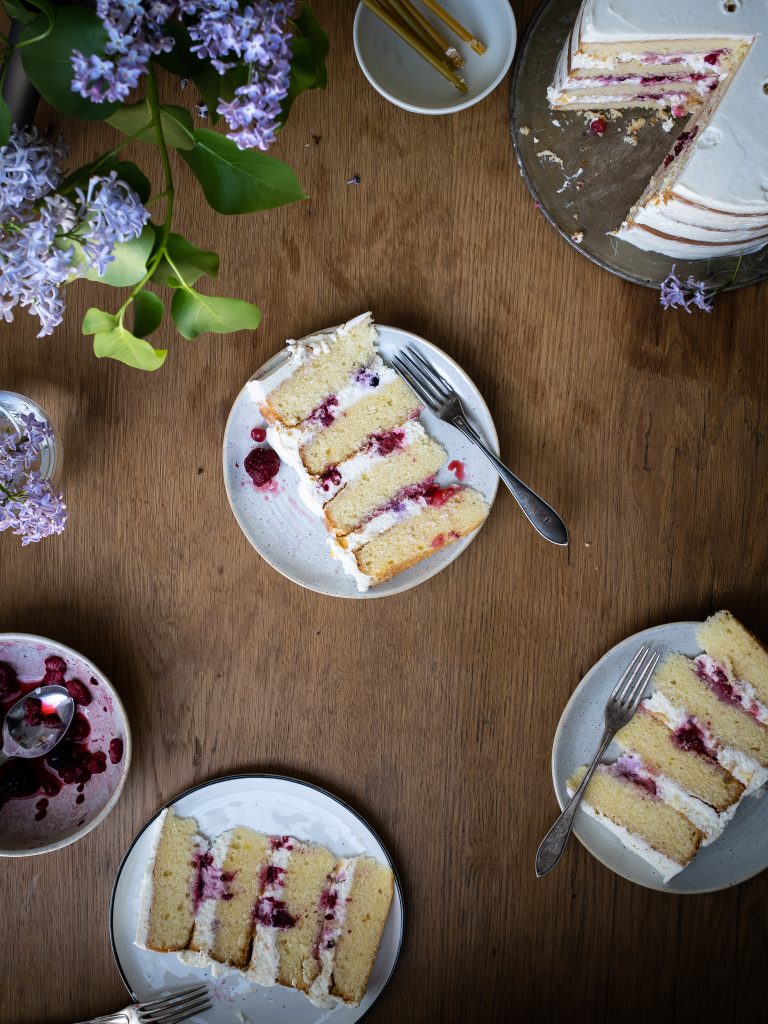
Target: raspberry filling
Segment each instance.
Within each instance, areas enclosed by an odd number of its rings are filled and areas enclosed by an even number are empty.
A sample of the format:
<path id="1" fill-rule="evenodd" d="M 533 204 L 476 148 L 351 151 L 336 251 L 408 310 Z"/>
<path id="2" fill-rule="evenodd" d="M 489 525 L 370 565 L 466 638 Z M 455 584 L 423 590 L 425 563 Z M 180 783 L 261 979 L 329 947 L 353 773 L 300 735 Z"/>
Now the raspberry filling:
<path id="1" fill-rule="evenodd" d="M 234 880 L 236 872 L 226 872 L 215 866 L 212 854 L 207 851 L 196 853 L 193 858 L 193 863 L 196 873 L 193 885 L 193 903 L 196 911 L 202 902 L 213 899 L 220 899 L 226 901 L 232 899 L 234 894 L 230 892 L 229 885 Z"/>
<path id="2" fill-rule="evenodd" d="M 246 472 L 251 478 L 256 487 L 262 487 L 269 483 L 277 474 L 280 468 L 280 458 L 272 448 L 255 448 L 245 457 L 244 466 Z"/>
<path id="3" fill-rule="evenodd" d="M 679 156 L 686 144 L 696 136 L 698 132 L 698 124 L 689 131 L 684 131 L 680 133 L 672 149 L 665 159 L 663 165 L 666 169 L 678 155 Z M 680 116 L 678 113 L 674 116 Z"/>
<path id="4" fill-rule="evenodd" d="M 458 460 L 452 460 L 447 467 L 450 472 L 453 472 L 459 482 L 461 482 L 465 479 L 466 473 L 466 467 L 464 463 Z"/>
<path id="5" fill-rule="evenodd" d="M 656 797 L 657 793 L 657 787 L 655 781 L 643 769 L 642 762 L 637 758 L 630 755 L 621 755 L 611 768 L 611 773 L 632 783 L 642 789 L 651 796 Z"/>
<path id="6" fill-rule="evenodd" d="M 704 732 L 692 716 L 672 733 L 672 741 L 680 750 L 691 752 L 711 760 L 716 760 L 716 752 L 707 745 Z"/>
<path id="7" fill-rule="evenodd" d="M 332 425 L 338 414 L 338 399 L 336 395 L 332 395 L 327 398 L 313 410 L 307 418 L 307 422 L 314 423 L 327 428 Z"/>
<path id="8" fill-rule="evenodd" d="M 273 897 L 264 897 L 257 903 L 255 916 L 258 923 L 266 927 L 281 929 L 288 929 L 294 927 L 298 921 L 287 911 L 285 902 Z"/>
<path id="9" fill-rule="evenodd" d="M 405 431 L 401 429 L 395 429 L 383 433 L 370 435 L 366 449 L 382 457 L 386 457 L 394 452 L 403 448 L 405 444 Z"/>
<path id="10" fill-rule="evenodd" d="M 729 680 L 727 671 L 725 667 L 712 659 L 705 656 L 699 656 L 695 661 L 695 671 L 699 679 L 706 684 L 721 701 L 731 706 L 743 708 L 741 698 Z"/>
<path id="11" fill-rule="evenodd" d="M 378 374 L 368 367 L 364 367 L 357 370 L 353 375 L 353 380 L 357 383 L 366 387 L 375 388 L 379 386 L 380 380 Z"/>

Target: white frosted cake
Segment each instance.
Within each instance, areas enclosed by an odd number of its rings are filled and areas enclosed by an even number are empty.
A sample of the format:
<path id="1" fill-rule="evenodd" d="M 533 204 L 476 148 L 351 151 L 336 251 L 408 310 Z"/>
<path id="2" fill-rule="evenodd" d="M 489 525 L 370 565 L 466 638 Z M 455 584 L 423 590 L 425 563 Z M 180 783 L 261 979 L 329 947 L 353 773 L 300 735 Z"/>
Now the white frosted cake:
<path id="1" fill-rule="evenodd" d="M 582 805 L 589 814 L 618 836 L 627 847 L 651 864 L 667 881 L 688 865 L 700 848 L 718 839 L 743 799 L 761 788 L 768 780 L 768 651 L 726 610 L 708 618 L 697 635 L 704 652 L 692 660 L 680 654 L 669 654 L 655 674 L 656 691 L 644 699 L 635 717 L 615 737 L 623 753 L 614 764 L 601 764 L 587 788 Z M 582 766 L 568 781 L 569 792 L 576 790 L 585 770 Z"/>
<path id="2" fill-rule="evenodd" d="M 768 242 L 768 13 L 764 0 L 585 0 L 560 57 L 549 98 L 553 108 L 596 110 L 646 107 L 669 110 L 673 116 L 692 116 L 616 234 L 641 249 L 658 251 L 677 258 L 697 259 L 756 251 Z"/>
<path id="3" fill-rule="evenodd" d="M 266 439 L 273 449 L 298 474 L 300 499 L 325 522 L 330 550 L 362 591 L 386 580 L 478 528 L 490 511 L 484 497 L 471 487 L 439 486 L 434 478 L 446 461 L 446 451 L 426 433 L 418 418 L 423 408 L 414 394 L 377 352 L 377 331 L 368 312 L 332 331 L 289 343 L 285 359 L 271 374 L 249 382 L 248 387 L 268 424 Z"/>

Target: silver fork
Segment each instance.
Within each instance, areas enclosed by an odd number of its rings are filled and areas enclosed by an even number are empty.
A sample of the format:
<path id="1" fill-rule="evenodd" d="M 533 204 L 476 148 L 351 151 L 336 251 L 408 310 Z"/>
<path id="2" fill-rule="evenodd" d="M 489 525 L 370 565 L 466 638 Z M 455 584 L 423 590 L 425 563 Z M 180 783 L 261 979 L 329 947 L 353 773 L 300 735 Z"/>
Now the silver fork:
<path id="1" fill-rule="evenodd" d="M 165 995 L 154 1000 L 133 1004 L 116 1013 L 95 1018 L 81 1024 L 179 1024 L 196 1014 L 206 1012 L 212 1005 L 207 984 L 198 985 Z"/>
<path id="2" fill-rule="evenodd" d="M 568 544 L 568 531 L 562 519 L 549 504 L 524 483 L 488 448 L 469 422 L 459 396 L 449 384 L 417 349 L 409 346 L 391 359 L 392 364 L 424 404 L 440 419 L 452 425 L 480 449 L 493 466 L 516 500 L 526 517 L 539 534 L 552 543 L 563 546 Z"/>
<path id="3" fill-rule="evenodd" d="M 597 751 L 580 784 L 561 814 L 540 844 L 536 855 L 535 868 L 537 877 L 541 877 L 555 867 L 563 852 L 571 831 L 575 815 L 588 784 L 602 757 L 616 733 L 632 719 L 643 697 L 647 685 L 659 660 L 660 654 L 642 645 L 635 655 L 609 697 L 604 710 L 604 731 Z"/>

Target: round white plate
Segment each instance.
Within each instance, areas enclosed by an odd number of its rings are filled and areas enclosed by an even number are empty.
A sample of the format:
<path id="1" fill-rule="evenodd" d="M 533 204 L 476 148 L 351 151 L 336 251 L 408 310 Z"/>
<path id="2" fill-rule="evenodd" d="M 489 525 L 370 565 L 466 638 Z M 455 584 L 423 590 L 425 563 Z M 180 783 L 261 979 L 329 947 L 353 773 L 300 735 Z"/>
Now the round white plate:
<path id="1" fill-rule="evenodd" d="M 364 999 L 358 1007 L 339 1006 L 329 1010 L 317 1009 L 299 992 L 279 986 L 265 988 L 250 984 L 237 972 L 214 978 L 209 970 L 183 964 L 175 955 L 143 950 L 134 944 L 139 922 L 142 884 L 159 824 L 160 808 L 134 839 L 118 870 L 110 906 L 110 929 L 115 962 L 133 1000 L 148 1000 L 166 991 L 178 990 L 206 979 L 210 982 L 214 1007 L 193 1021 L 217 1024 L 318 1024 L 322 1021 L 345 1024 L 361 1021 L 382 993 L 395 969 L 402 942 L 404 913 L 401 887 L 395 871 L 395 895 Z M 388 852 L 370 826 L 348 805 L 319 787 L 283 776 L 254 774 L 227 777 L 195 787 L 168 804 L 181 816 L 194 816 L 204 834 L 215 835 L 239 824 L 272 834 L 289 834 L 325 845 L 336 855 L 367 854 L 395 869 Z"/>
<path id="2" fill-rule="evenodd" d="M 330 556 L 324 523 L 299 500 L 297 475 L 290 467 L 283 465 L 277 477 L 265 487 L 256 488 L 243 467 L 244 459 L 255 445 L 251 437 L 252 428 L 265 425 L 265 421 L 245 387 L 239 394 L 231 411 L 225 431 L 223 457 L 225 487 L 234 514 L 245 535 L 261 556 L 284 576 L 308 589 L 331 596 L 349 598 L 376 598 L 400 593 L 432 577 L 459 556 L 477 535 L 477 530 L 393 578 L 365 592 L 358 591 L 354 580 L 345 574 L 340 563 Z M 464 371 L 446 354 L 425 339 L 402 329 L 378 325 L 380 355 L 386 362 L 407 345 L 412 345 L 423 353 L 458 393 L 473 424 L 490 448 L 499 454 L 498 438 L 491 415 L 477 388 Z M 494 503 L 499 477 L 484 456 L 454 428 L 425 411 L 420 418 L 424 427 L 448 452 L 447 466 L 453 459 L 462 463 L 466 474 L 463 481 L 483 493 L 490 506 Z M 441 485 L 456 482 L 456 476 L 444 467 L 436 478 Z"/>
<path id="3" fill-rule="evenodd" d="M 577 812 L 573 832 L 586 848 L 605 866 L 628 880 L 652 889 L 679 894 L 690 894 L 717 891 L 740 883 L 768 867 L 768 800 L 759 792 L 745 799 L 721 836 L 698 853 L 691 864 L 666 884 L 649 864 L 625 848 L 617 838 L 582 811 Z M 553 746 L 552 768 L 555 791 L 561 809 L 567 801 L 566 781 L 577 767 L 591 761 L 602 733 L 604 703 L 642 642 L 665 655 L 673 650 L 693 658 L 702 651 L 695 637 L 699 622 L 677 622 L 653 627 L 625 639 L 608 652 L 585 676 L 572 695 L 560 719 Z M 609 761 L 618 756 L 619 750 L 613 743 L 605 756 Z M 651 681 L 648 692 L 654 689 Z"/>
<path id="4" fill-rule="evenodd" d="M 371 85 L 390 102 L 410 112 L 435 115 L 451 113 L 465 109 L 481 101 L 499 85 L 511 65 L 517 41 L 516 21 L 508 0 L 441 0 L 442 6 L 488 47 L 481 56 L 456 37 L 437 17 L 422 6 L 421 11 L 447 41 L 456 46 L 466 62 L 457 72 L 467 82 L 467 92 L 460 92 L 362 3 L 357 8 L 353 28 L 353 42 L 360 67 Z"/>

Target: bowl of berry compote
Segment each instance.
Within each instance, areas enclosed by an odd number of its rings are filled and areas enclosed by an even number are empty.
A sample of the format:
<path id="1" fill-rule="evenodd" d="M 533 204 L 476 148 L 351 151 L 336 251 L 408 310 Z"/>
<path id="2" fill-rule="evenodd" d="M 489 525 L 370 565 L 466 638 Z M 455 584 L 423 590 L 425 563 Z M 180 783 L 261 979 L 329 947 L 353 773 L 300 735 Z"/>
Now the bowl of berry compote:
<path id="1" fill-rule="evenodd" d="M 0 634 L 0 725 L 15 702 L 38 686 L 53 684 L 64 686 L 76 702 L 74 717 L 64 737 L 46 756 L 22 759 L 17 758 L 0 765 L 0 856 L 23 856 L 49 852 L 76 841 L 97 826 L 107 816 L 119 798 L 129 769 L 131 751 L 129 726 L 122 702 L 109 681 L 93 663 L 66 645 L 30 634 Z"/>

